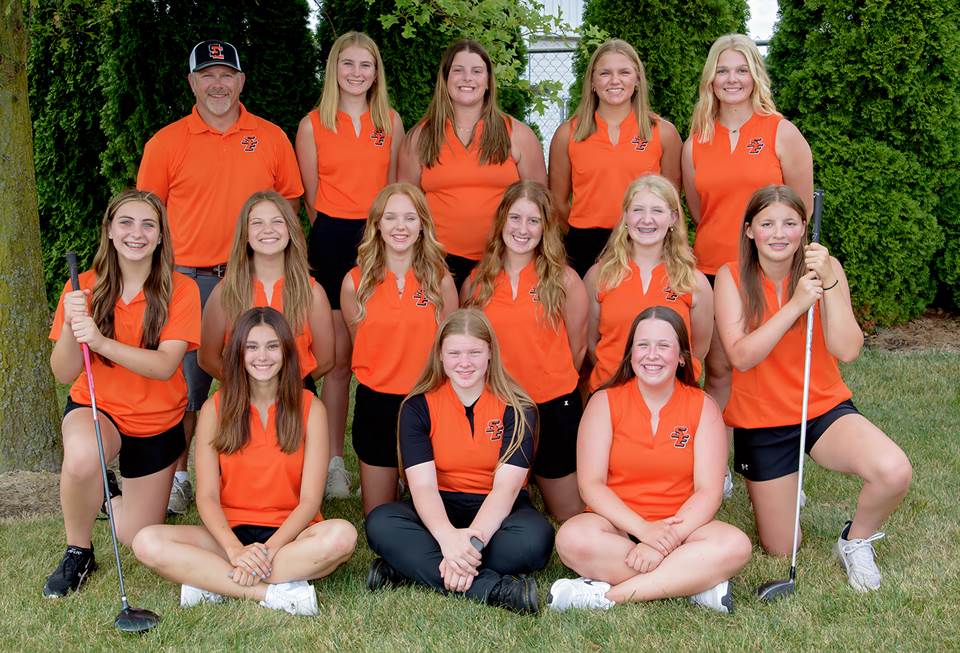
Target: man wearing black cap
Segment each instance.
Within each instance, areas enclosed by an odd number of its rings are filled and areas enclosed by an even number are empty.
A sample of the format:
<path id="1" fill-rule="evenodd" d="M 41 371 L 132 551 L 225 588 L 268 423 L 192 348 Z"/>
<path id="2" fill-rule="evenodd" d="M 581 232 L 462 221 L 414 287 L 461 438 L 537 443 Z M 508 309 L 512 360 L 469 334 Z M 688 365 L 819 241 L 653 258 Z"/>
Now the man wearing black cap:
<path id="1" fill-rule="evenodd" d="M 224 272 L 240 209 L 248 197 L 255 192 L 268 189 L 276 190 L 298 208 L 303 189 L 295 154 L 288 138 L 278 126 L 248 112 L 239 99 L 245 81 L 236 47 L 222 40 L 209 40 L 196 44 L 190 54 L 188 80 L 196 100 L 191 114 L 161 129 L 146 143 L 138 174 L 137 188 L 156 193 L 167 205 L 177 270 L 197 281 L 203 305 Z M 189 399 L 184 423 L 188 447 L 178 466 L 168 507 L 168 512 L 181 513 L 187 510 L 193 493 L 185 467 L 197 412 L 208 395 L 211 379 L 197 364 L 196 352 L 188 352 L 183 365 L 188 385 Z"/>

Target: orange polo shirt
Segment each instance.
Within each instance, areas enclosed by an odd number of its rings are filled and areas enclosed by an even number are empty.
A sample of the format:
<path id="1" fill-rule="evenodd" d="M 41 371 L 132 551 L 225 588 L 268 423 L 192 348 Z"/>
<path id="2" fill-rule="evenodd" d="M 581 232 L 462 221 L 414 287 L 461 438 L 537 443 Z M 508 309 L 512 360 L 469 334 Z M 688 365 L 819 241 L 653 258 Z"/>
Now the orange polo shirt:
<path id="1" fill-rule="evenodd" d="M 346 112 L 338 111 L 336 118 L 336 131 L 329 130 L 321 123 L 318 109 L 308 113 L 313 129 L 314 140 L 317 150 L 318 185 L 314 206 L 316 210 L 330 216 L 347 219 L 365 220 L 375 196 L 388 182 L 392 136 L 374 127 L 369 111 L 360 116 L 360 133 L 356 133 L 352 119 Z"/>
<path id="2" fill-rule="evenodd" d="M 308 390 L 302 390 L 303 437 L 297 450 L 289 454 L 282 451 L 277 440 L 276 425 L 276 405 L 269 407 L 267 425 L 263 425 L 258 410 L 250 405 L 250 438 L 247 444 L 237 452 L 230 454 L 219 454 L 220 478 L 220 503 L 228 523 L 232 527 L 243 524 L 279 528 L 299 503 L 307 432 L 306 426 L 314 396 Z M 215 405 L 219 414 L 222 392 L 218 390 L 214 395 Z M 324 519 L 319 511 L 310 523 L 317 523 Z"/>
<path id="3" fill-rule="evenodd" d="M 786 332 L 770 353 L 756 366 L 744 372 L 733 369 L 731 393 L 723 414 L 726 425 L 735 427 L 752 428 L 798 425 L 801 421 L 806 329 L 804 317 Z M 823 415 L 838 404 L 852 397 L 852 393 L 844 383 L 835 357 L 830 354 L 824 341 L 819 302 L 815 305 L 811 357 L 811 369 L 808 412 L 808 420 Z M 762 283 L 765 301 L 764 322 L 773 316 L 779 309 L 774 282 L 762 275 Z M 781 286 L 781 295 L 786 302 L 789 298 L 787 288 L 788 279 L 784 279 Z M 734 265 L 728 267 L 739 289 L 739 272 Z"/>
<path id="4" fill-rule="evenodd" d="M 520 272 L 516 298 L 515 299 L 507 272 L 501 272 L 495 282 L 493 295 L 483 310 L 494 328 L 500 348 L 503 364 L 507 371 L 526 391 L 536 403 L 542 403 L 571 392 L 577 387 L 578 376 L 570 349 L 566 327 L 562 320 L 556 330 L 550 325 L 537 292 L 539 282 L 535 259 Z"/>
<path id="5" fill-rule="evenodd" d="M 100 357 L 91 352 L 91 364 L 98 408 L 110 415 L 120 431 L 128 436 L 145 437 L 160 434 L 174 427 L 182 420 L 187 404 L 187 388 L 181 364 L 168 380 L 149 379 L 115 363 L 111 366 L 106 365 Z M 174 271 L 172 296 L 168 308 L 167 320 L 159 335 L 160 342 L 171 340 L 186 340 L 188 352 L 197 349 L 200 341 L 200 300 L 198 287 L 193 280 Z M 118 297 L 114 310 L 114 340 L 133 347 L 140 347 L 147 300 L 142 290 L 128 304 Z M 77 404 L 90 405 L 91 401 L 86 375 L 82 371 L 71 387 L 70 396 Z M 59 301 L 49 336 L 51 340 L 59 340 L 64 323 L 63 295 L 72 290 L 68 281 Z M 91 270 L 79 274 L 80 288 L 92 290 L 96 282 L 95 273 Z"/>
<path id="6" fill-rule="evenodd" d="M 694 247 L 698 268 L 706 274 L 713 275 L 725 263 L 738 260 L 740 235 L 746 206 L 755 191 L 767 185 L 783 183 L 782 169 L 776 151 L 776 135 L 778 126 L 783 117 L 779 114 L 764 115 L 754 114 L 741 128 L 736 147 L 731 151 L 728 130 L 718 121 L 714 121 L 714 137 L 710 143 L 699 143 L 695 134 L 692 143 L 692 154 L 695 171 L 695 185 L 700 201 L 701 218 L 697 227 Z"/>
<path id="7" fill-rule="evenodd" d="M 305 377 L 311 374 L 318 366 L 312 350 L 313 335 L 307 318 L 298 333 L 294 334 L 301 377 Z M 253 300 L 250 307 L 271 307 L 283 314 L 283 298 L 284 278 L 279 279 L 273 287 L 271 300 L 268 301 L 263 283 L 258 279 L 253 277 Z M 232 331 L 232 325 L 229 325 L 224 334 L 224 345 L 228 344 Z M 316 286 L 316 282 L 312 277 L 310 281 L 311 287 Z"/>
<path id="8" fill-rule="evenodd" d="M 571 170 L 572 194 L 572 205 L 569 217 L 569 225 L 578 228 L 599 228 L 612 229 L 623 215 L 622 206 L 623 196 L 632 181 L 645 174 L 660 174 L 663 150 L 661 141 L 659 120 L 653 125 L 650 139 L 641 139 L 635 114 L 631 113 L 620 125 L 619 141 L 611 144 L 607 123 L 596 112 L 594 116 L 597 127 L 596 131 L 583 141 L 575 141 L 572 136 L 576 126 L 575 119 L 570 122 L 571 135 L 567 147 Z"/>
<path id="9" fill-rule="evenodd" d="M 451 122 L 446 124 L 445 141 L 441 148 L 439 159 L 433 167 L 422 167 L 420 184 L 426 196 L 435 225 L 438 239 L 448 253 L 473 260 L 479 260 L 489 239 L 496 210 L 507 187 L 520 179 L 516 163 L 509 154 L 504 163 L 481 165 L 479 145 L 484 124 L 482 120 L 477 122 L 471 144 L 466 148 L 457 136 Z M 508 133 L 512 131 L 510 117 L 505 117 Z"/>
<path id="10" fill-rule="evenodd" d="M 634 262 L 630 261 L 630 274 L 615 288 L 596 292 L 599 305 L 599 340 L 596 347 L 596 363 L 591 373 L 588 389 L 593 392 L 610 379 L 621 362 L 627 342 L 632 338 L 630 327 L 638 314 L 651 306 L 665 306 L 677 312 L 683 320 L 689 335 L 691 332 L 691 310 L 693 299 L 692 293 L 678 294 L 671 289 L 665 263 L 653 268 L 648 286 L 644 291 L 639 269 Z M 699 378 L 699 361 L 694 360 L 694 372 Z"/>
<path id="11" fill-rule="evenodd" d="M 137 178 L 137 188 L 155 193 L 167 206 L 177 265 L 195 267 L 207 267 L 225 263 L 228 259 L 236 224 L 241 207 L 253 192 L 273 189 L 290 200 L 304 194 L 298 166 L 290 140 L 279 127 L 248 112 L 241 103 L 239 120 L 223 133 L 214 130 L 205 123 L 194 106 L 191 114 L 161 129 L 146 143 Z"/>
<path id="12" fill-rule="evenodd" d="M 406 272 L 403 294 L 397 293 L 396 276 L 386 269 L 384 281 L 378 285 L 367 301 L 364 319 L 357 325 L 352 356 L 352 369 L 359 382 L 376 391 L 383 393 L 405 395 L 410 391 L 424 369 L 437 328 L 434 304 L 426 297 L 411 267 Z M 349 271 L 355 288 L 359 288 L 360 276 L 359 266 Z"/>
<path id="13" fill-rule="evenodd" d="M 487 494 L 491 491 L 499 459 L 509 445 L 515 422 L 514 411 L 486 388 L 473 406 L 464 407 L 448 379 L 441 387 L 422 395 L 417 395 L 407 400 L 402 407 L 398 435 L 405 469 L 431 460 L 435 463 L 438 487 L 440 491 L 480 494 Z M 528 426 L 523 432 L 521 445 L 506 463 L 528 469 L 533 458 L 533 434 L 536 422 L 536 412 L 532 408 L 527 414 Z"/>
<path id="14" fill-rule="evenodd" d="M 704 394 L 700 389 L 675 381 L 673 395 L 660 411 L 656 433 L 651 429 L 651 415 L 635 379 L 620 386 L 606 389 L 606 395 L 611 416 L 612 438 L 609 456 L 607 485 L 628 507 L 645 520 L 658 520 L 675 515 L 694 491 L 694 443 L 703 408 Z"/>

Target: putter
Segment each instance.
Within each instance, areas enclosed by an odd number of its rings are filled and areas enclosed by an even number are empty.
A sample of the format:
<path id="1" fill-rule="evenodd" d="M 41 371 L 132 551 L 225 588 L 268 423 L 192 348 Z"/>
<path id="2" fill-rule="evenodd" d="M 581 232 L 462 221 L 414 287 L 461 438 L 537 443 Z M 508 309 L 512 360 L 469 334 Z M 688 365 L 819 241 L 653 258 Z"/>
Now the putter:
<path id="1" fill-rule="evenodd" d="M 807 311 L 806 326 L 805 353 L 799 451 L 799 463 L 791 564 L 788 579 L 768 581 L 756 589 L 758 597 L 761 601 L 768 602 L 791 595 L 795 592 L 800 513 L 803 484 L 804 461 L 810 379 L 811 353 L 813 329 L 814 303 Z M 823 190 L 817 189 L 814 193 L 813 224 L 811 242 L 819 243 L 823 196 Z"/>
<path id="2" fill-rule="evenodd" d="M 94 386 L 89 349 L 86 344 L 81 344 L 85 370 L 91 399 L 94 426 L 98 448 L 103 488 L 119 581 L 122 608 L 114 622 L 117 629 L 123 632 L 144 633 L 159 624 L 160 616 L 149 610 L 134 608 L 129 605 L 126 594 L 116 532 L 113 510 L 108 488 L 106 463 L 94 390 Z M 79 284 L 76 254 L 71 251 L 66 253 L 66 257 L 70 273 L 72 290 L 79 290 Z"/>

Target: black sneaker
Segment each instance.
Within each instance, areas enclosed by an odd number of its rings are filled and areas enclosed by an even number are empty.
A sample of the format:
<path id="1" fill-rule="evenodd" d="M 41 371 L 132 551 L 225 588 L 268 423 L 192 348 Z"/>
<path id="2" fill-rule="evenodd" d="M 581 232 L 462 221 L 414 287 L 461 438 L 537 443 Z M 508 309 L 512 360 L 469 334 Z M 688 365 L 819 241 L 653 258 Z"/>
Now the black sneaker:
<path id="1" fill-rule="evenodd" d="M 43 591 L 43 595 L 48 598 L 62 598 L 72 591 L 78 590 L 91 572 L 97 569 L 92 544 L 90 550 L 75 546 L 68 546 L 62 560 L 57 568 L 47 579 Z"/>
<path id="2" fill-rule="evenodd" d="M 536 583 L 534 579 L 523 575 L 516 576 L 504 575 L 493 588 L 487 597 L 486 603 L 522 614 L 536 614 L 540 611 Z"/>
<path id="3" fill-rule="evenodd" d="M 367 588 L 371 591 L 375 591 L 392 586 L 399 586 L 407 583 L 409 581 L 397 571 L 382 558 L 379 557 L 373 560 L 369 569 L 366 582 Z"/>
<path id="4" fill-rule="evenodd" d="M 117 496 L 123 496 L 117 480 L 115 472 L 111 469 L 106 470 L 107 483 L 107 487 L 110 499 L 111 499 Z M 108 516 L 106 501 L 102 502 L 100 511 L 104 516 Z"/>

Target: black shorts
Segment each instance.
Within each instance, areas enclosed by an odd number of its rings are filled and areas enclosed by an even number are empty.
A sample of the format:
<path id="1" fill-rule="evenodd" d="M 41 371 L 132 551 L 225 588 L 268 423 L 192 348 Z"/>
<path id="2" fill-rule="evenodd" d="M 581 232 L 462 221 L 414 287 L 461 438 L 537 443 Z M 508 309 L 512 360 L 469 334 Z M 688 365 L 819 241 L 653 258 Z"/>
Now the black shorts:
<path id="1" fill-rule="evenodd" d="M 458 292 L 478 262 L 474 260 L 456 255 L 451 254 L 447 254 L 445 259 L 454 281 Z"/>
<path id="2" fill-rule="evenodd" d="M 584 277 L 591 266 L 596 262 L 597 258 L 609 239 L 612 229 L 598 228 L 582 228 L 570 227 L 564 239 L 567 255 L 570 264 L 580 277 Z"/>
<path id="3" fill-rule="evenodd" d="M 308 247 L 308 259 L 313 277 L 323 287 L 332 310 L 340 310 L 340 290 L 344 277 L 356 264 L 358 246 L 363 236 L 366 220 L 337 218 L 318 212 L 315 220 L 311 228 Z"/>
<path id="4" fill-rule="evenodd" d="M 715 283 L 716 275 L 714 274 L 707 274 L 705 273 L 704 275 L 708 281 L 709 284 L 712 289 L 715 287 Z"/>
<path id="5" fill-rule="evenodd" d="M 253 543 L 264 543 L 279 529 L 276 527 L 272 527 L 256 525 L 240 524 L 231 529 L 244 547 Z"/>
<path id="6" fill-rule="evenodd" d="M 399 411 L 405 395 L 391 394 L 378 392 L 358 382 L 356 389 L 352 428 L 352 438 L 353 446 L 359 460 L 368 465 L 374 466 L 398 468 L 397 447 L 397 431 Z"/>
<path id="7" fill-rule="evenodd" d="M 734 428 L 734 469 L 748 480 L 757 482 L 772 480 L 797 472 L 799 468 L 799 454 L 800 424 L 787 426 L 763 428 Z M 848 414 L 860 414 L 852 401 L 846 400 L 823 414 L 807 421 L 805 451 L 808 455 L 819 439 L 837 419 Z"/>
<path id="8" fill-rule="evenodd" d="M 139 478 L 161 471 L 175 462 L 185 450 L 185 438 L 182 420 L 166 432 L 150 436 L 131 436 L 124 433 L 118 428 L 116 422 L 112 416 L 98 408 L 98 411 L 108 419 L 120 435 L 121 445 L 119 456 L 119 467 L 122 478 Z M 74 410 L 82 408 L 92 408 L 88 405 L 78 404 L 68 395 L 63 417 Z"/>
<path id="9" fill-rule="evenodd" d="M 539 438 L 533 469 L 534 475 L 549 479 L 561 478 L 576 471 L 576 451 L 578 428 L 583 411 L 581 398 L 578 389 L 569 393 L 537 405 L 539 416 Z"/>

